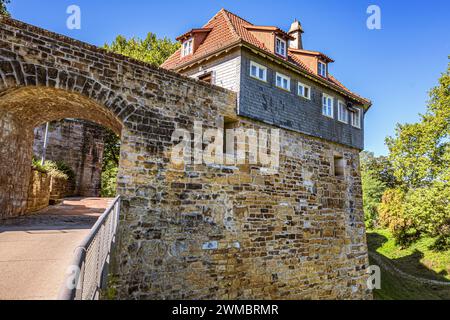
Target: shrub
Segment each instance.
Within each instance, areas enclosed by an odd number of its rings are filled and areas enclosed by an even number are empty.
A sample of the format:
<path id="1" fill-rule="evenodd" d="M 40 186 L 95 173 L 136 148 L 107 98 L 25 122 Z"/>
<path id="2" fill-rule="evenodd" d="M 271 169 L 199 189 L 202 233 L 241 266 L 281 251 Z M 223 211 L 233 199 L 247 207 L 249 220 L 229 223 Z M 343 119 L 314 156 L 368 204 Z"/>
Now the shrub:
<path id="1" fill-rule="evenodd" d="M 65 174 L 70 182 L 75 180 L 75 174 L 71 167 L 66 164 L 66 163 L 62 161 L 58 161 L 54 164 L 56 164 L 57 170 Z"/>
<path id="2" fill-rule="evenodd" d="M 44 165 L 44 167 L 49 175 L 55 178 L 67 179 L 67 181 L 69 177 L 62 171 L 59 169 L 57 163 L 52 161 L 46 161 Z"/>
<path id="3" fill-rule="evenodd" d="M 116 194 L 117 180 L 118 168 L 116 167 L 110 167 L 108 168 L 102 172 L 102 181 L 101 196 L 104 197 L 114 197 Z"/>
<path id="4" fill-rule="evenodd" d="M 68 165 L 61 161 L 56 162 L 52 161 L 45 161 L 44 165 L 41 164 L 41 160 L 39 160 L 33 156 L 32 161 L 32 167 L 37 170 L 43 173 L 46 173 L 51 176 L 56 178 L 60 178 L 70 180 L 74 180 L 75 175 L 72 169 Z"/>
<path id="5" fill-rule="evenodd" d="M 41 164 L 41 161 L 34 157 L 32 159 L 32 167 L 33 169 L 43 173 L 48 173 L 48 172 L 44 165 Z"/>
<path id="6" fill-rule="evenodd" d="M 405 206 L 404 204 L 406 195 L 404 191 L 400 189 L 388 189 L 384 194 L 379 209 L 379 218 L 382 226 L 389 228 L 395 239 L 397 244 L 402 246 L 406 246 L 416 240 L 419 234 L 412 219 L 405 213 Z"/>
<path id="7" fill-rule="evenodd" d="M 375 178 L 371 171 L 362 171 L 363 205 L 365 217 L 366 228 L 373 228 L 377 227 L 379 218 L 379 207 L 383 194 L 384 190 L 386 190 L 386 187 L 384 183 Z"/>
<path id="8" fill-rule="evenodd" d="M 432 237 L 438 237 L 436 244 L 436 248 L 447 249 L 450 242 L 450 187 L 448 184 L 440 183 L 436 183 L 428 188 L 420 188 L 410 191 L 406 197 L 405 206 L 405 211 L 409 219 L 417 226 L 417 230 L 420 234 Z"/>

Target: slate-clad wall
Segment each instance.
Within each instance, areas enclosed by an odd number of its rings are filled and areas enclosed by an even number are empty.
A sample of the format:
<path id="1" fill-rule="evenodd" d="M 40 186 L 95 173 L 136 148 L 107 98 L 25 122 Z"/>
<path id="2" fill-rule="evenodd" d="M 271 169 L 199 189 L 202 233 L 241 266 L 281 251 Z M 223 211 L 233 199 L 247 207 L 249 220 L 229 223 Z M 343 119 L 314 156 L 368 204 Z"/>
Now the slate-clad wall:
<path id="1" fill-rule="evenodd" d="M 327 88 L 320 87 L 314 82 L 299 75 L 244 49 L 242 51 L 241 88 L 239 106 L 239 115 L 255 119 L 285 128 L 353 147 L 361 150 L 364 149 L 364 122 L 362 118 L 362 128 L 360 129 L 351 126 L 338 121 L 338 99 L 346 103 L 348 99 Z M 268 68 L 267 83 L 258 80 L 250 77 L 250 64 L 252 60 Z M 334 120 L 322 115 L 322 96 L 323 92 L 334 97 Z M 279 89 L 275 85 L 275 75 L 277 71 L 291 78 L 291 92 Z M 311 101 L 297 95 L 297 85 L 299 80 L 312 88 Z"/>

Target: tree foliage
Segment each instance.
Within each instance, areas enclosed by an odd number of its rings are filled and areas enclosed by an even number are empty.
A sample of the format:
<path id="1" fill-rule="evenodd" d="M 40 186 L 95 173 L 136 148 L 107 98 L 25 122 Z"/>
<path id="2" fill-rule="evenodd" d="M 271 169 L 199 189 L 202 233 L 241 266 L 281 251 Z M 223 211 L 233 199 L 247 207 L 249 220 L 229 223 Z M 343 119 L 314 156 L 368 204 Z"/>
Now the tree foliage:
<path id="1" fill-rule="evenodd" d="M 158 39 L 156 35 L 152 33 L 148 33 L 145 39 L 134 37 L 127 39 L 123 36 L 119 35 L 110 45 L 105 44 L 105 49 L 139 60 L 158 66 L 159 66 L 173 54 L 181 45 L 177 42 L 172 42 L 169 38 Z"/>
<path id="2" fill-rule="evenodd" d="M 127 39 L 123 36 L 119 35 L 111 44 L 105 44 L 104 48 L 110 51 L 117 53 L 148 63 L 159 66 L 173 54 L 180 46 L 178 42 L 173 42 L 167 38 L 159 39 L 154 33 L 148 33 L 145 39 L 134 37 Z M 102 186 L 101 195 L 105 197 L 110 197 L 115 196 L 116 192 L 117 178 L 120 153 L 120 138 L 109 130 L 105 137 L 105 146 L 102 173 Z"/>
<path id="3" fill-rule="evenodd" d="M 404 208 L 406 219 L 409 219 L 414 227 L 415 231 L 420 234 L 427 235 L 433 237 L 438 237 L 438 241 L 441 243 L 439 249 L 447 249 L 441 244 L 448 243 L 446 239 L 450 238 L 450 185 L 445 183 L 437 182 L 433 186 L 425 188 L 419 188 L 409 192 L 406 199 Z"/>
<path id="4" fill-rule="evenodd" d="M 361 168 L 362 182 L 364 205 L 364 209 L 366 225 L 368 228 L 372 228 L 376 227 L 379 216 L 379 204 L 381 203 L 382 197 L 386 189 L 395 187 L 399 184 L 394 176 L 392 165 L 387 157 L 375 157 L 374 153 L 365 152 L 361 152 Z"/>
<path id="5" fill-rule="evenodd" d="M 101 197 L 114 197 L 116 194 L 117 182 L 117 178 L 120 155 L 120 139 L 113 131 L 106 129 L 106 133 L 104 137 L 104 150 L 102 170 L 102 178 Z"/>
<path id="6" fill-rule="evenodd" d="M 450 245 L 450 65 L 439 81 L 439 85 L 430 91 L 430 97 L 427 110 L 418 123 L 398 125 L 395 137 L 390 137 L 386 140 L 390 153 L 388 160 L 392 163 L 393 174 L 398 184 L 398 188 L 385 191 L 380 208 L 379 222 L 391 229 L 398 243 L 405 245 L 422 235 L 438 237 L 437 247 L 444 249 Z"/>
<path id="7" fill-rule="evenodd" d="M 10 15 L 7 9 L 6 5 L 10 3 L 10 0 L 0 0 L 0 15 L 4 15 L 8 16 Z"/>
<path id="8" fill-rule="evenodd" d="M 396 136 L 387 138 L 386 142 L 389 148 L 390 153 L 389 157 L 394 167 L 394 174 L 397 179 L 401 181 L 406 189 L 426 187 L 431 185 L 436 180 L 441 179 L 448 181 L 449 177 L 450 125 L 450 67 L 439 81 L 439 85 L 430 91 L 430 98 L 426 114 L 421 115 L 421 121 L 417 123 L 411 124 L 398 125 L 396 131 Z"/>

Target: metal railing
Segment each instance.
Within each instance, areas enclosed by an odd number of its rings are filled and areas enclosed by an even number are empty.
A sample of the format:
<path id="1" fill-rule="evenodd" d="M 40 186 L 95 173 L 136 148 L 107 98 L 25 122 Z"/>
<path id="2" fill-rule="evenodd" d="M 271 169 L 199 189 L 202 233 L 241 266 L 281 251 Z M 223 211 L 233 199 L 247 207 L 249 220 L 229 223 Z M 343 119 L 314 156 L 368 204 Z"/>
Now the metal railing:
<path id="1" fill-rule="evenodd" d="M 119 222 L 120 210 L 120 196 L 118 196 L 96 223 L 89 234 L 80 246 L 75 249 L 75 256 L 72 264 L 69 268 L 65 281 L 59 295 L 59 300 L 98 300 L 100 297 L 100 291 L 105 288 L 107 280 L 108 272 L 112 250 L 116 240 L 116 234 Z"/>

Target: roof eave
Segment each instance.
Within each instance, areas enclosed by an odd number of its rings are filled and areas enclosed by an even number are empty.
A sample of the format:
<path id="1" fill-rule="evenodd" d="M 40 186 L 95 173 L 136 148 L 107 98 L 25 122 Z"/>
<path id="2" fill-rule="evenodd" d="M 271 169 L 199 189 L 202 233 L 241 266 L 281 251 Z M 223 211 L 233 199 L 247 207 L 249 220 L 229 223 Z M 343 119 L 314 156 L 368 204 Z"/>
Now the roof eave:
<path id="1" fill-rule="evenodd" d="M 322 85 L 340 93 L 349 98 L 360 103 L 364 106 L 365 110 L 368 110 L 372 105 L 371 101 L 350 93 L 344 90 L 338 86 L 330 83 L 322 79 L 318 76 L 312 74 L 306 71 L 292 65 L 285 60 L 270 53 L 266 52 L 259 48 L 241 39 L 234 42 L 225 47 L 216 50 L 208 54 L 189 61 L 173 68 L 172 70 L 176 72 L 180 72 L 204 61 L 209 59 L 213 56 L 217 56 L 223 53 L 234 49 L 237 47 L 245 47 L 255 53 L 264 57 L 268 58 L 273 61 L 283 65 L 295 72 L 300 74 Z"/>
<path id="2" fill-rule="evenodd" d="M 244 42 L 243 46 L 262 56 L 271 58 L 271 60 L 283 65 L 296 72 L 299 73 L 308 78 L 340 93 L 354 100 L 359 102 L 363 105 L 365 109 L 369 109 L 372 105 L 371 101 L 350 93 L 344 90 L 338 86 L 325 81 L 318 76 L 316 76 L 308 72 L 291 65 L 290 63 L 283 59 L 269 53 L 265 52 L 251 44 Z"/>
<path id="3" fill-rule="evenodd" d="M 212 29 L 210 28 L 196 28 L 198 29 L 193 29 L 180 36 L 176 38 L 177 41 L 181 41 L 192 36 L 193 34 L 198 33 L 208 33 L 212 31 Z"/>

